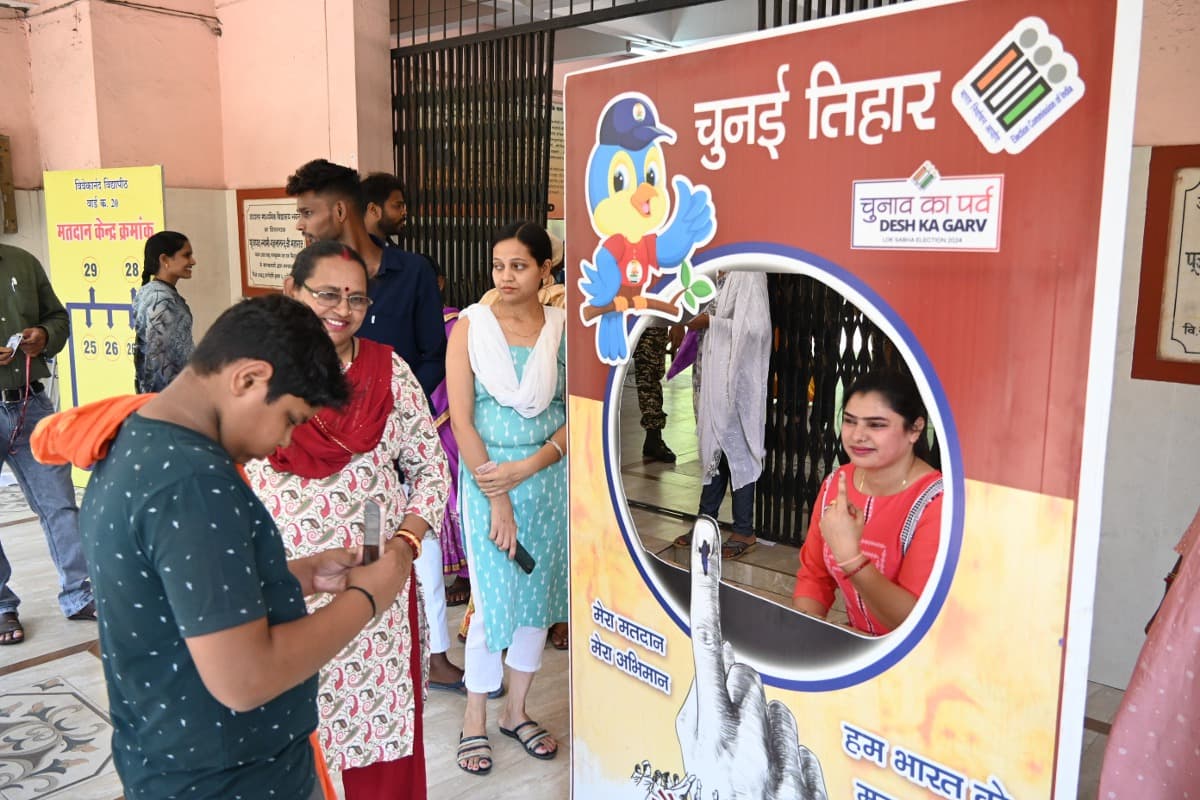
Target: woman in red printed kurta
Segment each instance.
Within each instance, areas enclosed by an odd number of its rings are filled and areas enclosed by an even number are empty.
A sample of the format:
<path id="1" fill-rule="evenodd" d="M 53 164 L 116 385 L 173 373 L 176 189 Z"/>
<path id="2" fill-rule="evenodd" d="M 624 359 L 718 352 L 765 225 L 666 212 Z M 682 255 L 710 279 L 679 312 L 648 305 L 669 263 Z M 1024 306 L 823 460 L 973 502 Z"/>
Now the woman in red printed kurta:
<path id="1" fill-rule="evenodd" d="M 245 465 L 250 483 L 276 521 L 291 558 L 335 547 L 356 547 L 363 542 L 364 504 L 374 502 L 380 506 L 383 537 L 403 536 L 417 557 L 423 536 L 443 518 L 450 476 L 422 389 L 408 366 L 389 347 L 355 337 L 368 306 L 366 267 L 355 252 L 334 241 L 322 241 L 300 252 L 284 292 L 307 304 L 321 320 L 334 343 L 353 394 L 343 410 L 325 409 L 293 431 L 291 443 L 267 459 Z M 340 772 L 347 800 L 423 800 L 427 796 L 421 726 L 427 637 L 414 574 L 409 586 L 321 671 L 318 694 L 319 736 L 331 772 Z M 327 594 L 308 597 L 310 611 L 331 601 Z M 406 492 L 395 466 L 398 461 L 411 488 Z"/>
<path id="2" fill-rule="evenodd" d="M 842 443 L 852 463 L 838 468 L 826 478 L 817 497 L 807 538 L 802 548 L 793 603 L 798 610 L 824 618 L 833 602 L 835 589 L 841 589 L 852 628 L 869 635 L 883 635 L 900 625 L 912 610 L 931 573 L 939 545 L 943 489 L 941 475 L 927 462 L 926 413 L 912 379 L 899 374 L 873 373 L 862 378 L 849 389 L 843 413 Z"/>

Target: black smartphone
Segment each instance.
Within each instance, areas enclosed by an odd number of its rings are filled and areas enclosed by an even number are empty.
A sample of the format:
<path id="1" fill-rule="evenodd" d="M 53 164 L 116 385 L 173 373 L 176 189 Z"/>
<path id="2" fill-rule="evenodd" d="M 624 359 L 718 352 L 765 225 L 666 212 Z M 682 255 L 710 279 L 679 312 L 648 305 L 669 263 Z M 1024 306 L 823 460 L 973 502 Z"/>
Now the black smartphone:
<path id="1" fill-rule="evenodd" d="M 536 565 L 535 561 L 525 548 L 518 542 L 517 545 L 514 559 L 518 566 L 527 574 L 531 574 Z"/>

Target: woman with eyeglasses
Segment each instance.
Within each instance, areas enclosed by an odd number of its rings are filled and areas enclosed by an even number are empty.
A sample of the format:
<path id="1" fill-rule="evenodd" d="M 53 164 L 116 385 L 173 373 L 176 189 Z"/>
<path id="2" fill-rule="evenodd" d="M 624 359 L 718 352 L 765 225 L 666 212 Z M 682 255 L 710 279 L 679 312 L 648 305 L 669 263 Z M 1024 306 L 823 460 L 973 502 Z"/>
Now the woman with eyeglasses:
<path id="1" fill-rule="evenodd" d="M 403 537 L 416 558 L 426 531 L 442 521 L 449 484 L 449 472 L 423 391 L 409 367 L 388 346 L 355 337 L 369 307 L 366 266 L 358 253 L 336 241 L 319 241 L 300 252 L 283 292 L 309 306 L 318 315 L 334 344 L 352 391 L 350 403 L 342 409 L 324 409 L 294 430 L 290 444 L 263 461 L 250 462 L 246 468 L 252 487 L 275 518 L 290 559 L 336 547 L 357 547 L 364 543 L 364 510 L 369 502 L 380 505 L 382 538 Z M 415 575 L 393 605 L 377 609 L 376 620 L 319 673 L 320 742 L 331 772 L 341 772 L 347 800 L 378 797 L 424 799 L 426 787 L 422 733 L 423 677 L 427 655 L 420 644 L 427 639 Z M 327 594 L 308 598 L 310 611 L 332 601 Z M 412 490 L 406 495 L 397 468 L 398 461 Z"/>

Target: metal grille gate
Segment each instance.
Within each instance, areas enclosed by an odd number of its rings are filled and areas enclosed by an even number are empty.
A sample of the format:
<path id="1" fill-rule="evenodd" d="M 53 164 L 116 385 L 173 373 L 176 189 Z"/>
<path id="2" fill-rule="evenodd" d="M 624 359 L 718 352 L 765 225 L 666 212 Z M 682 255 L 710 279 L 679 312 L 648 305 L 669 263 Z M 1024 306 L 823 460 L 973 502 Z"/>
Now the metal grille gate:
<path id="1" fill-rule="evenodd" d="M 814 278 L 794 275 L 770 275 L 769 282 L 775 342 L 770 365 L 764 471 L 756 486 L 755 529 L 762 538 L 795 546 L 802 544 L 820 484 L 835 465 L 846 461 L 836 426 L 844 390 L 858 377 L 874 368 L 906 369 L 888 338 L 856 307 L 835 291 Z M 758 0 L 759 29 L 905 2 L 898 0 L 772 0 Z"/>
<path id="2" fill-rule="evenodd" d="M 397 48 L 392 49 L 394 139 L 396 172 L 408 186 L 410 221 L 405 232 L 405 247 L 431 256 L 446 272 L 448 302 L 460 307 L 476 300 L 489 287 L 490 238 L 497 228 L 521 218 L 545 225 L 548 207 L 548 166 L 555 31 L 706 3 L 714 0 L 536 0 L 498 0 L 484 4 L 459 0 L 390 0 L 390 15 Z"/>
<path id="3" fill-rule="evenodd" d="M 434 258 L 446 274 L 446 303 L 460 308 L 476 300 L 489 288 L 490 238 L 498 228 L 522 218 L 542 225 L 546 223 L 554 40 L 554 31 L 537 31 L 420 48 L 392 51 L 396 171 L 408 188 L 409 221 L 405 233 L 405 246 Z"/>
<path id="4" fill-rule="evenodd" d="M 597 10 L 595 2 L 572 7 L 564 17 L 522 20 L 513 10 L 507 31 L 453 30 L 467 15 L 442 8 L 442 39 L 392 50 L 396 172 L 408 186 L 410 216 L 405 245 L 436 260 L 446 272 L 448 305 L 465 306 L 488 289 L 489 238 L 498 227 L 520 218 L 546 223 L 554 30 L 667 7 L 697 4 L 699 0 L 638 0 Z M 854 306 L 818 280 L 799 276 L 771 275 L 770 286 L 776 345 L 771 358 L 764 472 L 756 487 L 755 528 L 764 539 L 801 545 L 821 479 L 844 457 L 835 426 L 843 389 L 873 367 L 905 368 L 888 339 Z M 758 0 L 758 27 L 762 29 L 894 4 L 908 0 Z M 414 27 L 419 13 L 414 5 L 409 24 Z M 395 5 L 392 20 L 405 20 Z"/>
<path id="5" fill-rule="evenodd" d="M 786 0 L 758 0 L 758 29 L 761 30 L 848 13 L 898 4 L 909 0 Z"/>

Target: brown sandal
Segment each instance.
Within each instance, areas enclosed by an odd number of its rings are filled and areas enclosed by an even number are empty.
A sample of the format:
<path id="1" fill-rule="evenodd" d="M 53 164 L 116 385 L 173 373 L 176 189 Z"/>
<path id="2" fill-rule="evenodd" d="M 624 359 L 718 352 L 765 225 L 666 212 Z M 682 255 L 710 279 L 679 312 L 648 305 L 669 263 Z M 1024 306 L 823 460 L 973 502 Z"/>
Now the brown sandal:
<path id="1" fill-rule="evenodd" d="M 569 630 L 568 623 L 564 622 L 554 623 L 549 629 L 548 637 L 551 644 L 556 650 L 563 651 L 569 649 Z"/>
<path id="2" fill-rule="evenodd" d="M 731 538 L 721 545 L 721 556 L 722 560 L 736 560 L 752 550 L 757 546 L 757 541 L 753 542 L 747 542 Z"/>
<path id="3" fill-rule="evenodd" d="M 459 576 L 446 588 L 446 603 L 447 607 L 455 607 L 465 604 L 470 600 L 471 594 L 471 585 L 470 581 Z"/>

